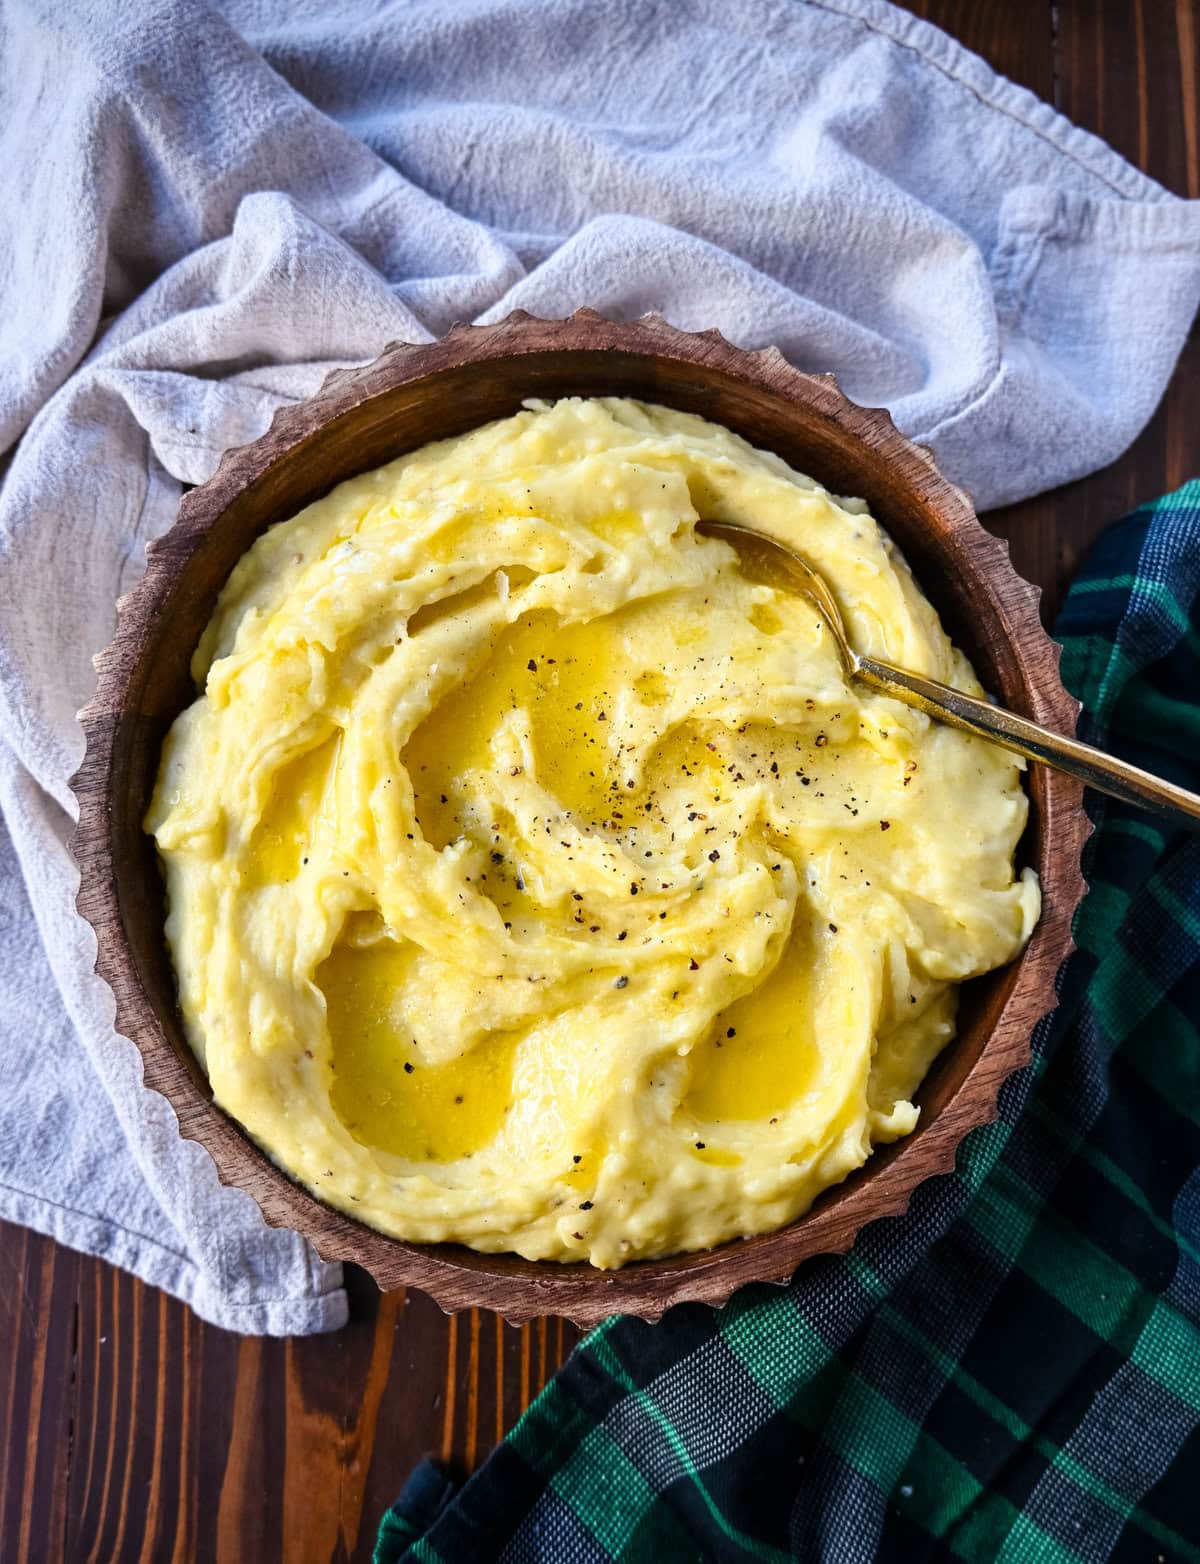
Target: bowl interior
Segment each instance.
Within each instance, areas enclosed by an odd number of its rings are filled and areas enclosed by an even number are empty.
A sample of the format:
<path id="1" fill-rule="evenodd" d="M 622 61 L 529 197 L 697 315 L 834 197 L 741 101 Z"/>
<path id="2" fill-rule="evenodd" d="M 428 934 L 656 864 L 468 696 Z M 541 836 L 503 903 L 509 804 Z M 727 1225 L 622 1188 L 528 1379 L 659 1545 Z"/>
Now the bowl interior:
<path id="1" fill-rule="evenodd" d="M 530 397 L 626 395 L 705 415 L 779 455 L 838 494 L 862 496 L 899 545 L 953 638 L 969 654 L 984 684 L 1015 710 L 1042 717 L 1003 609 L 976 554 L 962 547 L 955 525 L 944 516 L 947 484 L 915 460 L 902 472 L 891 457 L 826 411 L 726 368 L 611 347 L 588 352 L 574 348 L 496 356 L 485 362 L 449 363 L 417 379 L 386 386 L 307 428 L 285 453 L 221 500 L 221 509 L 190 528 L 178 527 L 161 544 L 171 572 L 127 670 L 127 695 L 113 735 L 109 836 L 121 920 L 142 991 L 197 1095 L 208 1097 L 207 1083 L 184 1039 L 176 1006 L 174 979 L 162 933 L 165 910 L 154 846 L 142 829 L 165 731 L 194 694 L 189 659 L 232 566 L 262 531 L 327 492 L 334 484 L 438 438 L 449 437 L 514 412 Z M 881 1148 L 847 1183 L 825 1192 L 814 1211 L 846 1200 L 859 1183 L 874 1178 L 933 1126 L 977 1063 L 1021 970 L 1021 960 L 963 989 L 958 1040 L 939 1059 L 920 1090 L 921 1123 L 910 1140 Z M 511 1257 L 484 1256 L 453 1246 L 439 1246 L 438 1252 L 464 1269 L 529 1278 L 545 1268 Z M 1034 805 L 1022 849 L 1023 858 L 1041 869 L 1049 847 L 1042 834 L 1047 773 L 1033 767 L 1030 779 Z M 655 1276 L 712 1264 L 713 1254 L 637 1263 L 626 1269 Z M 309 1204 L 317 1231 L 330 1210 L 293 1187 L 288 1219 L 296 1221 L 296 1199 Z M 574 1273 L 580 1287 L 596 1281 L 587 1266 L 554 1267 L 558 1278 Z M 244 1144 L 272 1179 L 285 1179 L 243 1136 Z M 770 1233 L 737 1246 L 743 1255 L 775 1241 Z M 413 1249 L 373 1233 L 372 1245 Z M 337 1229 L 369 1232 L 346 1219 L 334 1218 Z"/>

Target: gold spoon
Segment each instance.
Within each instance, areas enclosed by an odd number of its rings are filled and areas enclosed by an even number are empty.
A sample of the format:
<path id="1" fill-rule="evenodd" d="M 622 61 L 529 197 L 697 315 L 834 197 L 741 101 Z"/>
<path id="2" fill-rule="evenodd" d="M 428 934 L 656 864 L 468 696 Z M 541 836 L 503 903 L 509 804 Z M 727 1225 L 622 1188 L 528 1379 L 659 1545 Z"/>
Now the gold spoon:
<path id="1" fill-rule="evenodd" d="M 729 544 L 736 552 L 744 574 L 752 580 L 807 596 L 821 612 L 837 647 L 847 679 L 902 702 L 934 718 L 981 737 L 1032 760 L 1067 773 L 1090 786 L 1136 806 L 1153 810 L 1192 830 L 1200 830 L 1200 796 L 1072 738 L 1065 737 L 1002 708 L 938 682 L 858 654 L 850 644 L 837 604 L 828 583 L 800 554 L 764 534 L 734 523 L 699 521 L 696 531 Z"/>

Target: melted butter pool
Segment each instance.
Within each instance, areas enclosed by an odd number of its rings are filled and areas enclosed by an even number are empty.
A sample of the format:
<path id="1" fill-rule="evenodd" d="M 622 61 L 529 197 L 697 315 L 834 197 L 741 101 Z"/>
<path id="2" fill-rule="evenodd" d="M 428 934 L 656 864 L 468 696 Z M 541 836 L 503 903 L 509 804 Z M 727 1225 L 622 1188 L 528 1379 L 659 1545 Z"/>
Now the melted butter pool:
<path id="1" fill-rule="evenodd" d="M 495 765 L 495 741 L 503 723 L 515 712 L 529 720 L 535 778 L 562 809 L 592 825 L 644 805 L 645 797 L 667 772 L 672 781 L 690 775 L 718 778 L 722 758 L 711 738 L 689 723 L 673 731 L 644 757 L 619 719 L 618 692 L 632 688 L 638 708 L 660 708 L 668 699 L 672 681 L 662 668 L 646 669 L 637 645 L 648 620 L 663 617 L 664 607 L 637 607 L 582 623 L 562 625 L 552 613 L 528 614 L 499 634 L 482 669 L 443 699 L 411 736 L 402 759 L 414 787 L 417 819 L 426 838 L 440 849 L 463 834 L 469 819 L 472 774 Z M 690 605 L 680 605 L 677 621 L 687 623 Z"/>
<path id="2" fill-rule="evenodd" d="M 720 1013 L 704 1041 L 692 1053 L 691 1084 L 680 1108 L 702 1122 L 767 1121 L 781 1115 L 811 1089 L 820 1073 L 821 1055 L 813 1024 L 815 1011 L 812 935 L 803 922 L 791 935 L 773 971 L 763 983 Z"/>
<path id="3" fill-rule="evenodd" d="M 510 1106 L 516 1034 L 491 1033 L 458 1059 L 434 1067 L 425 1062 L 402 998 L 419 948 L 384 937 L 367 946 L 341 941 L 317 971 L 317 982 L 325 998 L 333 1074 L 332 1107 L 345 1126 L 360 1143 L 400 1157 L 444 1163 L 470 1156 L 494 1139 Z"/>

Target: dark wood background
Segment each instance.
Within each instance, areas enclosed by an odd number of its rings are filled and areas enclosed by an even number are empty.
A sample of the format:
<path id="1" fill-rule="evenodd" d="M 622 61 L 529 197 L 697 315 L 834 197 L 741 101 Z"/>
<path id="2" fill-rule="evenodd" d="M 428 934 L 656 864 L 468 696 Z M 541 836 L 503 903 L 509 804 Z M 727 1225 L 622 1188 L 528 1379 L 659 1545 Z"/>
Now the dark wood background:
<path id="1" fill-rule="evenodd" d="M 363 1273 L 350 1273 L 351 1323 L 333 1336 L 287 1341 L 240 1338 L 200 1323 L 185 1307 L 104 1264 L 0 1223 L 0 1560 L 144 1561 L 337 1561 L 369 1559 L 376 1523 L 414 1463 L 425 1453 L 439 1454 L 467 1471 L 479 1462 L 563 1360 L 578 1333 L 562 1320 L 541 1320 L 517 1330 L 478 1310 L 450 1320 L 418 1293 L 380 1296 Z M 1200 0 L 922 0 L 912 6 L 1181 195 L 1200 198 Z M 1043 587 L 1047 622 L 1088 544 L 1108 521 L 1200 471 L 1200 335 L 1194 332 L 1157 416 L 1126 457 L 1088 479 L 985 519 L 1010 540 L 1016 569 Z"/>

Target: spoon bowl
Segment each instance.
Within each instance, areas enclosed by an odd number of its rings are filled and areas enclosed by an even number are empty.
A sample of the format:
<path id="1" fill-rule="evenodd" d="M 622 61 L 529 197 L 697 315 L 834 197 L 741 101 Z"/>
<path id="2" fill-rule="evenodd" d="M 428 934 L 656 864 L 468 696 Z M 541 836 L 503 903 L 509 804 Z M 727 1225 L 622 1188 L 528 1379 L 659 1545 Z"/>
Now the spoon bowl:
<path id="1" fill-rule="evenodd" d="M 780 543 L 770 536 L 739 524 L 701 520 L 694 529 L 701 534 L 727 543 L 737 554 L 741 571 L 747 578 L 764 585 L 808 597 L 824 616 L 848 680 L 857 674 L 860 659 L 852 648 L 833 592 L 824 578 L 800 553 Z"/>
<path id="2" fill-rule="evenodd" d="M 950 725 L 1071 776 L 1096 790 L 1166 817 L 1173 825 L 1200 832 L 1200 796 L 1084 743 L 945 684 L 859 654 L 853 648 L 831 587 L 806 558 L 771 536 L 739 524 L 701 520 L 695 530 L 726 543 L 736 551 L 742 571 L 750 579 L 808 597 L 821 612 L 838 651 L 846 677 Z"/>

